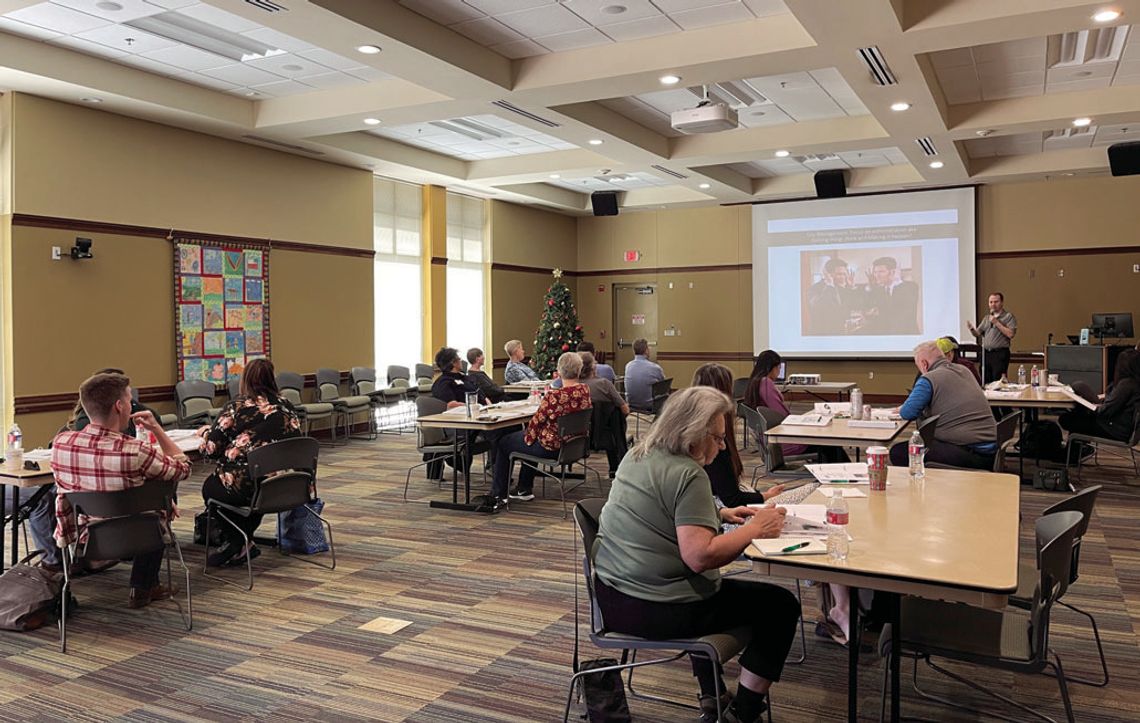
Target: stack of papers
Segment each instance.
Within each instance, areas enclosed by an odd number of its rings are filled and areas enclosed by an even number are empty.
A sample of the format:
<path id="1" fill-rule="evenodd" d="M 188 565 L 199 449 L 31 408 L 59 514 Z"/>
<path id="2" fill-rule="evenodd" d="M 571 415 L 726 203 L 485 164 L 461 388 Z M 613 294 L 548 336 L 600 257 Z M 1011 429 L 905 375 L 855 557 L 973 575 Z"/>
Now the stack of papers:
<path id="1" fill-rule="evenodd" d="M 831 486 L 832 487 L 820 487 L 819 492 L 825 496 L 830 497 L 840 496 L 848 498 L 867 497 L 866 493 L 856 487 L 851 487 L 847 488 Z"/>
<path id="2" fill-rule="evenodd" d="M 853 419 L 848 421 L 848 427 L 861 428 L 890 429 L 894 429 L 898 422 L 887 419 L 876 419 L 871 419 L 855 420 Z"/>
<path id="3" fill-rule="evenodd" d="M 815 402 L 813 411 L 818 414 L 828 415 L 847 416 L 850 414 L 850 402 Z"/>
<path id="4" fill-rule="evenodd" d="M 1022 390 L 987 390 L 984 392 L 986 399 L 1013 399 L 1020 398 L 1022 394 Z"/>
<path id="5" fill-rule="evenodd" d="M 779 538 L 755 539 L 751 543 L 764 557 L 824 554 L 828 553 L 826 542 L 817 539 L 786 537 Z"/>
<path id="6" fill-rule="evenodd" d="M 869 484 L 868 468 L 867 463 L 847 463 L 813 464 L 806 465 L 806 469 L 821 483 L 834 484 Z"/>
<path id="7" fill-rule="evenodd" d="M 34 461 L 39 462 L 46 461 L 50 462 L 53 450 L 44 448 L 35 449 L 23 452 L 23 459 L 27 461 Z"/>
<path id="8" fill-rule="evenodd" d="M 789 415 L 780 423 L 784 425 L 803 426 L 815 426 L 820 427 L 829 425 L 832 421 L 832 417 L 828 415 L 813 413 L 798 415 Z"/>

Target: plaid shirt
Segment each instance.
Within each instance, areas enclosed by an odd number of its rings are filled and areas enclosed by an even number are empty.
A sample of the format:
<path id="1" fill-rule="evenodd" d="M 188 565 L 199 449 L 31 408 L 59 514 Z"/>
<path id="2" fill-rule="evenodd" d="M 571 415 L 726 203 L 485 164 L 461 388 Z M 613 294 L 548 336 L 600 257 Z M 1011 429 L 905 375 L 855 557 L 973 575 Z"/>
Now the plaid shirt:
<path id="1" fill-rule="evenodd" d="M 149 480 L 181 481 L 190 475 L 191 466 L 184 454 L 169 458 L 158 447 L 93 423 L 79 431 L 64 431 L 56 436 L 52 445 L 52 467 L 58 492 L 77 491 L 102 492 L 119 491 L 142 485 Z M 76 520 L 70 504 L 63 494 L 57 494 L 56 503 L 57 524 L 54 535 L 60 547 L 85 540 L 87 519 Z"/>

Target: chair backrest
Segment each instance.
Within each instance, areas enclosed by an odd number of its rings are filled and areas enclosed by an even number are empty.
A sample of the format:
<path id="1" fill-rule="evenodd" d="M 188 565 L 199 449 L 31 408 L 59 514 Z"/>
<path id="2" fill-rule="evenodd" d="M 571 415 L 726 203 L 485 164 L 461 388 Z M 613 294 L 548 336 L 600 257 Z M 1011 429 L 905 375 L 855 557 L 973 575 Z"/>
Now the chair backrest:
<path id="1" fill-rule="evenodd" d="M 469 365 L 467 361 L 461 358 L 460 363 L 461 370 L 463 373 L 467 373 L 467 372 Z"/>
<path id="2" fill-rule="evenodd" d="M 337 370 L 329 368 L 321 368 L 316 371 L 317 399 L 320 402 L 330 402 L 339 399 L 340 394 L 339 390 L 340 372 Z"/>
<path id="3" fill-rule="evenodd" d="M 291 470 L 305 471 L 315 476 L 319 455 L 319 441 L 310 437 L 295 437 L 266 444 L 249 451 L 247 455 L 248 470 L 250 479 L 259 480 L 280 471 Z"/>
<path id="4" fill-rule="evenodd" d="M 290 511 L 313 501 L 312 485 L 314 476 L 305 471 L 291 471 L 277 474 L 258 481 L 250 507 L 257 514 L 271 514 Z"/>
<path id="5" fill-rule="evenodd" d="M 103 519 L 89 522 L 87 542 L 83 549 L 84 556 L 94 559 L 122 559 L 163 549 L 165 545 L 164 532 L 165 524 L 157 513 L 170 509 L 177 489 L 177 482 L 153 480 L 139 486 L 115 492 L 64 492 L 75 513 Z"/>
<path id="6" fill-rule="evenodd" d="M 671 391 L 673 379 L 671 377 L 660 381 L 656 382 L 651 385 L 651 393 L 653 397 L 663 396 L 667 396 Z"/>
<path id="7" fill-rule="evenodd" d="M 386 375 L 390 386 L 395 386 L 394 382 L 398 379 L 404 380 L 405 382 L 409 380 L 411 376 L 409 368 L 403 366 L 392 365 L 388 366 Z"/>
<path id="8" fill-rule="evenodd" d="M 562 439 L 562 445 L 559 450 L 558 460 L 559 464 L 571 464 L 584 459 L 589 456 L 590 424 L 593 413 L 591 409 L 587 409 L 559 416 L 557 422 L 559 434 Z"/>
<path id="9" fill-rule="evenodd" d="M 935 433 L 940 415 L 931 415 L 918 422 L 917 428 L 925 446 L 928 450 L 935 438 Z"/>
<path id="10" fill-rule="evenodd" d="M 1022 413 L 1021 409 L 1005 416 L 996 424 L 996 441 L 999 448 L 1007 441 L 1011 440 L 1018 429 L 1018 426 Z"/>
<path id="11" fill-rule="evenodd" d="M 178 404 L 178 408 L 181 418 L 187 418 L 197 416 L 213 408 L 213 400 L 216 390 L 212 383 L 199 380 L 188 380 L 179 382 L 175 385 L 176 397 Z"/>
<path id="12" fill-rule="evenodd" d="M 447 408 L 446 403 L 433 397 L 424 395 L 416 397 L 417 416 L 425 416 L 443 413 Z M 431 446 L 441 444 L 450 438 L 444 429 L 431 427 L 421 427 L 417 425 L 419 432 L 420 447 Z"/>
<path id="13" fill-rule="evenodd" d="M 1074 534 L 1071 569 L 1069 583 L 1075 582 L 1079 576 L 1079 559 L 1082 540 L 1088 529 L 1091 519 L 1091 515 L 1098 493 L 1103 488 L 1100 484 L 1083 489 L 1079 492 L 1056 503 L 1045 509 L 1042 514 L 1043 516 L 1068 511 L 1076 511 L 1082 513 L 1082 519 L 1076 528 Z"/>
<path id="14" fill-rule="evenodd" d="M 1082 513 L 1071 510 L 1043 516 L 1036 521 L 1035 526 L 1039 579 L 1037 592 L 1034 596 L 1030 613 L 1031 649 L 1036 659 L 1043 659 L 1047 655 L 1049 616 L 1053 603 L 1062 596 L 1067 589 L 1071 575 L 1070 570 L 1072 563 L 1072 547 L 1076 530 L 1082 521 Z"/>
<path id="15" fill-rule="evenodd" d="M 231 401 L 235 400 L 240 394 L 240 379 L 236 378 L 232 378 L 227 381 L 227 390 L 228 396 Z"/>
<path id="16" fill-rule="evenodd" d="M 376 372 L 375 368 L 367 367 L 351 367 L 352 393 L 355 395 L 366 395 L 376 391 Z"/>
<path id="17" fill-rule="evenodd" d="M 415 375 L 417 379 L 421 379 L 425 378 L 430 379 L 434 377 L 434 372 L 432 364 L 418 363 L 415 366 Z"/>
<path id="18" fill-rule="evenodd" d="M 742 401 L 746 392 L 750 379 L 746 377 L 742 377 L 734 379 L 732 387 L 732 394 L 734 401 L 738 402 Z"/>
<path id="19" fill-rule="evenodd" d="M 282 397 L 298 408 L 303 404 L 302 392 L 304 385 L 304 378 L 298 373 L 286 371 L 281 371 L 276 376 L 276 381 Z"/>
<path id="20" fill-rule="evenodd" d="M 604 624 L 600 608 L 595 600 L 592 561 L 592 552 L 599 528 L 600 514 L 602 509 L 606 502 L 606 498 L 587 498 L 576 503 L 574 509 L 574 519 L 579 532 L 579 538 L 583 547 L 583 570 L 591 612 L 591 630 L 595 635 L 604 632 Z"/>
<path id="21" fill-rule="evenodd" d="M 409 380 L 405 378 L 394 378 L 391 383 L 391 388 L 409 388 L 410 384 Z"/>

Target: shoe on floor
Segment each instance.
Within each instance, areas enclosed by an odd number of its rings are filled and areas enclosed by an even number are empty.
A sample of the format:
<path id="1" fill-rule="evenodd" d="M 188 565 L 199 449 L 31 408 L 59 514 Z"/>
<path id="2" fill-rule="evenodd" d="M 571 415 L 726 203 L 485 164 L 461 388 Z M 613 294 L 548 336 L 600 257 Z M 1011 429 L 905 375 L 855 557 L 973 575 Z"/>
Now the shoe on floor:
<path id="1" fill-rule="evenodd" d="M 534 499 L 535 497 L 532 490 L 523 490 L 516 487 L 510 491 L 509 496 L 510 500 L 529 501 Z"/>
<path id="2" fill-rule="evenodd" d="M 839 645 L 847 647 L 847 638 L 838 624 L 829 619 L 817 621 L 815 629 L 815 634 L 820 637 L 831 640 Z"/>
<path id="3" fill-rule="evenodd" d="M 230 567 L 245 566 L 247 562 L 247 554 L 239 554 L 224 563 L 224 566 Z M 252 544 L 248 552 L 248 557 L 250 561 L 257 558 L 261 553 L 260 548 Z"/>
<path id="4" fill-rule="evenodd" d="M 207 557 L 207 566 L 212 567 L 219 567 L 227 564 L 241 553 L 241 545 L 227 540 Z"/>
<path id="5" fill-rule="evenodd" d="M 77 564 L 77 568 L 76 576 L 83 576 L 101 573 L 114 567 L 119 564 L 120 560 L 90 560 L 83 558 Z"/>
<path id="6" fill-rule="evenodd" d="M 717 701 L 715 696 L 706 694 L 699 695 L 700 720 L 704 723 L 717 723 Z M 722 713 L 727 713 L 734 699 L 730 692 L 726 691 L 720 695 L 720 704 Z"/>
<path id="7" fill-rule="evenodd" d="M 132 587 L 130 590 L 127 607 L 131 609 L 138 609 L 146 606 L 155 601 L 159 601 L 168 599 L 177 591 L 160 584 L 150 588 L 138 588 Z"/>

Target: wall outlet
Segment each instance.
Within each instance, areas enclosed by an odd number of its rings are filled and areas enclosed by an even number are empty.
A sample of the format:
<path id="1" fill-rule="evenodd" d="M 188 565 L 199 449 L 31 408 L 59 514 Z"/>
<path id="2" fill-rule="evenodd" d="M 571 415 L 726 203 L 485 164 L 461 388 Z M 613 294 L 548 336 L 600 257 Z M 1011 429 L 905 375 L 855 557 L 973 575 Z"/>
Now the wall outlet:
<path id="1" fill-rule="evenodd" d="M 1140 264 L 1133 264 L 1132 271 L 1134 273 L 1140 273 Z"/>
<path id="2" fill-rule="evenodd" d="M 868 379 L 873 380 L 874 378 L 874 373 L 873 371 L 869 371 L 868 374 Z"/>
<path id="3" fill-rule="evenodd" d="M 51 249 L 51 260 L 60 260 L 62 251 L 61 247 L 57 246 L 53 246 Z"/>
<path id="4" fill-rule="evenodd" d="M 1057 273 L 1058 278 L 1063 278 L 1065 274 L 1065 273 L 1064 269 L 1059 269 Z"/>

